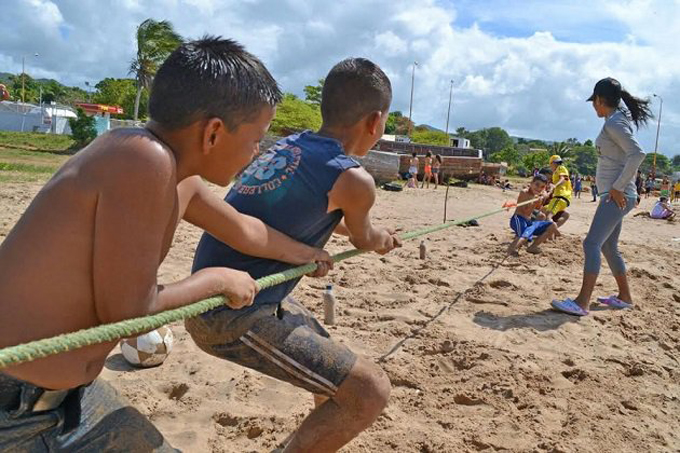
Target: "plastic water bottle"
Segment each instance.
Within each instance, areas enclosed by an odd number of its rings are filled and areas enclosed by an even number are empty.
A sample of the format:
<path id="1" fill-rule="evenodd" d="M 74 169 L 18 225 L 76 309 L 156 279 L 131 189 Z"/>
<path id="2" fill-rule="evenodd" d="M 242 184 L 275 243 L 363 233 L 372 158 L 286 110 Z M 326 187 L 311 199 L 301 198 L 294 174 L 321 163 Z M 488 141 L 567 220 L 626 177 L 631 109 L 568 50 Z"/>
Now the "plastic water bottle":
<path id="1" fill-rule="evenodd" d="M 424 240 L 423 239 L 420 243 L 419 247 L 420 259 L 422 260 L 426 259 L 427 254 L 427 250 L 426 245 Z"/>
<path id="2" fill-rule="evenodd" d="M 324 316 L 324 323 L 327 325 L 335 325 L 335 311 L 336 301 L 332 289 L 332 285 L 328 284 L 325 291 L 323 296 Z"/>

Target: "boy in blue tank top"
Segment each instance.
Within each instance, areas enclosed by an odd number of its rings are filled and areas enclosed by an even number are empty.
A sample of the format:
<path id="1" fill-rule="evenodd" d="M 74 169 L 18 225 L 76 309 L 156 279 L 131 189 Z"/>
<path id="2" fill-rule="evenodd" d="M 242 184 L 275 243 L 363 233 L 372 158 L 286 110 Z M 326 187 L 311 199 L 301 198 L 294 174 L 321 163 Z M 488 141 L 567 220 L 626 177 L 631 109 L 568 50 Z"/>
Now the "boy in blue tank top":
<path id="1" fill-rule="evenodd" d="M 393 230 L 373 226 L 369 212 L 375 201 L 375 181 L 351 156 L 364 156 L 383 134 L 392 97 L 390 81 L 379 67 L 366 59 L 350 58 L 337 64 L 325 78 L 321 108 L 323 124 L 318 133 L 307 131 L 285 138 L 261 156 L 246 169 L 224 200 L 243 213 L 259 219 L 296 240 L 315 247 L 323 247 L 334 232 L 348 236 L 351 243 L 361 249 L 385 253 L 401 245 Z M 333 341 L 309 311 L 289 297 L 298 280 L 260 291 L 252 306 L 237 310 L 223 306 L 186 322 L 186 327 L 199 347 L 207 353 L 256 370 L 310 391 L 314 396 L 316 407 L 290 439 L 285 451 L 336 451 L 373 423 L 387 403 L 390 391 L 389 379 L 377 365 L 356 355 L 346 347 Z M 194 258 L 193 271 L 216 266 L 226 266 L 247 272 L 254 278 L 288 269 L 291 265 L 279 261 L 254 257 L 239 252 L 206 233 L 201 239 Z"/>

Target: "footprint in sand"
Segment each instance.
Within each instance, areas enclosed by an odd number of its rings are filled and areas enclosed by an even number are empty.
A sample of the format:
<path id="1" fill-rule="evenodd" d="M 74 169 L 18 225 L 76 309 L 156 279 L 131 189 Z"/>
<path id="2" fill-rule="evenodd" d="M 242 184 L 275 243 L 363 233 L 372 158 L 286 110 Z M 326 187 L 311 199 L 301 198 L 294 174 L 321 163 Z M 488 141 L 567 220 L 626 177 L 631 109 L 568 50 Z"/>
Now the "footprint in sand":
<path id="1" fill-rule="evenodd" d="M 189 390 L 189 386 L 185 383 L 181 383 L 179 384 L 175 384 L 170 387 L 168 391 L 166 391 L 169 399 L 180 400 Z"/>

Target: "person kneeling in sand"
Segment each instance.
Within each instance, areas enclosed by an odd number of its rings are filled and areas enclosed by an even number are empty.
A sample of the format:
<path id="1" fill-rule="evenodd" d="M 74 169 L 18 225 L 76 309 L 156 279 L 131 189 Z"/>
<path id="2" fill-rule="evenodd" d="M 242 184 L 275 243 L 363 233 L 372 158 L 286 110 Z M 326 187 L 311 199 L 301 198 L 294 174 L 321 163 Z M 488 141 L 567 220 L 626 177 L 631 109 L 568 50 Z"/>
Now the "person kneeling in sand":
<path id="1" fill-rule="evenodd" d="M 365 156 L 383 134 L 392 97 L 391 82 L 379 67 L 366 59 L 351 58 L 338 63 L 325 78 L 321 101 L 322 127 L 317 133 L 306 131 L 283 139 L 248 167 L 224 200 L 243 213 L 260 219 L 303 243 L 317 247 L 324 246 L 334 231 L 348 236 L 351 243 L 359 249 L 386 253 L 401 244 L 393 230 L 374 227 L 368 214 L 376 198 L 374 180 L 351 156 Z M 299 279 L 260 291 L 252 307 L 239 310 L 221 307 L 184 322 L 188 331 L 202 351 L 257 371 L 311 392 L 317 406 L 289 439 L 285 452 L 326 452 L 338 450 L 374 422 L 387 404 L 391 387 L 386 373 L 373 362 L 358 356 L 345 346 L 333 340 L 311 313 L 289 296 Z M 209 234 L 203 234 L 196 251 L 193 267 L 194 273 L 215 266 L 228 266 L 245 271 L 255 278 L 285 270 L 291 267 L 277 260 L 263 259 L 240 253 Z"/>
<path id="2" fill-rule="evenodd" d="M 157 271 L 169 251 L 178 222 L 182 219 L 208 231 L 242 252 L 296 264 L 323 261 L 325 270 L 333 264 L 327 252 L 296 242 L 266 226 L 261 220 L 240 214 L 214 194 L 201 179 L 224 186 L 254 157 L 282 96 L 277 84 L 261 62 L 233 41 L 209 37 L 183 44 L 168 57 L 157 72 L 149 98 L 150 119 L 145 128 L 116 129 L 102 135 L 66 162 L 40 191 L 0 247 L 0 348 L 104 324 L 172 309 L 213 296 L 224 295 L 230 309 L 251 305 L 258 286 L 246 272 L 220 267 L 207 268 L 180 281 L 162 285 L 157 284 Z M 2 369 L 0 376 L 0 452 L 175 452 L 149 420 L 119 397 L 113 388 L 97 378 L 111 350 L 119 343 L 114 340 Z"/>
<path id="3" fill-rule="evenodd" d="M 508 254 L 517 256 L 519 248 L 528 243 L 533 243 L 527 248 L 527 252 L 537 254 L 541 252 L 539 246 L 546 240 L 554 236 L 557 232 L 557 225 L 551 221 L 545 220 L 531 220 L 532 211 L 534 205 L 528 204 L 526 205 L 517 207 L 514 214 L 510 220 L 510 226 L 516 235 L 508 250 Z M 517 203 L 519 204 L 540 196 L 544 191 L 547 184 L 547 180 L 544 176 L 540 174 L 534 177 L 529 187 L 521 191 L 518 197 Z M 535 235 L 539 237 L 534 240 Z"/>
<path id="4" fill-rule="evenodd" d="M 659 201 L 657 201 L 655 205 L 652 209 L 649 216 L 653 219 L 660 219 L 672 221 L 675 218 L 676 214 L 669 203 L 667 197 L 660 197 Z"/>

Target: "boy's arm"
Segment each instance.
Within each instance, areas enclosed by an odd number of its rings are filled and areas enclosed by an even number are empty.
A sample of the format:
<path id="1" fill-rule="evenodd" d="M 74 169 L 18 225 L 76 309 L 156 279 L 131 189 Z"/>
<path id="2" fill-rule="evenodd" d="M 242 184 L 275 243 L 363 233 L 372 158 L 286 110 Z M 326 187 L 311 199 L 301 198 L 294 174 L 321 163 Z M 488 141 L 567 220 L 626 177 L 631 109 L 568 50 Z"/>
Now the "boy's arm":
<path id="1" fill-rule="evenodd" d="M 186 185 L 190 198 L 184 215 L 184 219 L 204 230 L 241 253 L 252 256 L 280 261 L 296 265 L 300 265 L 315 262 L 321 262 L 332 268 L 332 261 L 329 254 L 322 250 L 300 243 L 270 227 L 257 218 L 242 214 L 214 193 L 203 183 L 199 177 L 193 177 L 181 183 Z"/>
<path id="2" fill-rule="evenodd" d="M 98 319 L 103 323 L 140 316 L 182 306 L 219 293 L 232 298 L 230 305 L 236 308 L 250 304 L 257 289 L 255 283 L 247 274 L 222 268 L 213 268 L 166 287 L 158 287 L 156 278 L 164 247 L 174 229 L 177 213 L 176 186 L 172 158 L 163 151 L 136 147 L 132 150 L 120 149 L 115 161 L 106 163 L 103 175 L 97 179 L 97 194 L 93 238 L 92 269 L 94 305 Z M 125 175 L 125 181 L 121 183 L 119 175 Z"/>
<path id="3" fill-rule="evenodd" d="M 357 248 L 363 250 L 374 251 L 383 254 L 401 245 L 401 241 L 393 231 L 383 228 L 377 228 L 372 225 L 370 218 L 370 210 L 375 200 L 375 187 L 373 178 L 362 168 L 353 168 L 346 171 L 338 178 L 329 195 L 329 210 L 342 209 L 344 216 L 344 224 L 349 235 L 350 242 Z"/>

